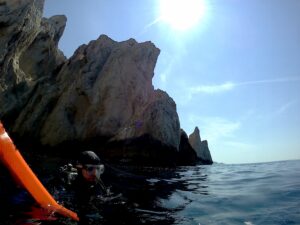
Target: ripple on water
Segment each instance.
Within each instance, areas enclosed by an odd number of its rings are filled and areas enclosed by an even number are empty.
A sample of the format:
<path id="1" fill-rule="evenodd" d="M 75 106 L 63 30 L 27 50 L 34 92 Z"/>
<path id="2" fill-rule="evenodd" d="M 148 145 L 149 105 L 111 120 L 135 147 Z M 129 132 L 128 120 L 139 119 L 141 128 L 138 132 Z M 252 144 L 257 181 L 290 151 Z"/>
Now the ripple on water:
<path id="1" fill-rule="evenodd" d="M 93 217 L 93 224 L 117 224 L 112 222 L 117 220 L 119 224 L 140 224 L 194 225 L 242 225 L 293 225 L 300 224 L 300 161 L 288 161 L 282 162 L 236 165 L 215 164 L 210 166 L 181 167 L 175 170 L 158 170 L 152 169 L 143 175 L 140 171 L 136 171 L 138 175 L 142 174 L 145 178 L 141 183 L 129 176 L 122 181 L 117 177 L 110 179 L 128 199 L 128 203 L 133 209 L 120 215 L 109 218 L 103 222 L 102 217 Z M 41 222 L 41 224 L 53 225 L 57 222 L 47 221 L 47 223 Z M 65 198 L 61 198 L 68 202 L 68 193 L 65 193 Z M 54 197 L 60 197 L 60 193 L 56 193 Z M 14 224 L 3 221 L 3 224 Z M 3 187 L 1 182 L 0 192 Z M 71 224 L 67 222 L 62 224 Z"/>

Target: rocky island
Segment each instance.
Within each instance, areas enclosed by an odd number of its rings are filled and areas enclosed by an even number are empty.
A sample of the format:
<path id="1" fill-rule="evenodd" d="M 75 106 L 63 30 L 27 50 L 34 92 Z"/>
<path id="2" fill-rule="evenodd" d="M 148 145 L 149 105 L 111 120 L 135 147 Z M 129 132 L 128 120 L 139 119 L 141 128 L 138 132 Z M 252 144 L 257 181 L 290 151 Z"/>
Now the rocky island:
<path id="1" fill-rule="evenodd" d="M 201 141 L 198 127 L 189 137 L 181 127 L 174 100 L 164 91 L 154 89 L 152 82 L 155 67 L 160 51 L 152 42 L 137 43 L 133 38 L 122 42 L 117 42 L 103 35 L 87 44 L 81 45 L 68 60 L 58 48 L 58 43 L 66 25 L 67 18 L 62 15 L 54 16 L 50 18 L 42 18 L 44 0 L 1 0 L 0 5 L 0 118 L 21 151 L 27 149 L 36 149 L 40 151 L 53 151 L 71 154 L 86 148 L 92 149 L 111 162 L 158 166 L 181 165 L 192 165 L 196 163 L 213 164 L 207 141 Z"/>

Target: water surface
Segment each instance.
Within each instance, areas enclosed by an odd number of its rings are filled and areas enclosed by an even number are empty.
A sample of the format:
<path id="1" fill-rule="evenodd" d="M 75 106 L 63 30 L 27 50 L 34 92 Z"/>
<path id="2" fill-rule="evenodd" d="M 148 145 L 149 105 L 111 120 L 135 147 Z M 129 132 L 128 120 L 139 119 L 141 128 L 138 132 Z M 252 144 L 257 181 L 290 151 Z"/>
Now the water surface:
<path id="1" fill-rule="evenodd" d="M 128 167 L 119 168 L 107 166 L 105 181 L 111 185 L 116 193 L 122 193 L 126 201 L 125 205 L 112 204 L 109 215 L 99 209 L 99 213 L 91 215 L 91 221 L 87 224 L 142 224 L 207 225 L 238 224 L 253 225 L 266 224 L 275 225 L 300 224 L 300 160 L 288 161 L 266 163 L 233 165 L 223 164 L 216 164 L 208 166 L 179 167 L 175 169 L 136 168 Z M 7 202 L 8 207 L 0 213 L 2 224 L 26 224 L 49 224 L 78 224 L 63 218 L 55 217 L 44 218 L 31 201 L 20 201 L 26 198 L 26 192 L 16 193 L 10 196 L 5 192 L 6 176 L 2 174 L 0 189 L 0 199 Z M 70 205 L 68 193 L 51 193 L 61 202 Z M 48 178 L 44 172 L 43 182 L 47 182 Z"/>

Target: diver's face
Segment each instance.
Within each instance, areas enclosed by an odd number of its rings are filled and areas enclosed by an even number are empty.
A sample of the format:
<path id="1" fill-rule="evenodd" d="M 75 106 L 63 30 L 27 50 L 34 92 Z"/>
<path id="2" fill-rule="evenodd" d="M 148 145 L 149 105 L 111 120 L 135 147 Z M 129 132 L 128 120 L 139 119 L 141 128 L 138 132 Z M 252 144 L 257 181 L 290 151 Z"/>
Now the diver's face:
<path id="1" fill-rule="evenodd" d="M 96 182 L 100 177 L 100 176 L 104 171 L 104 165 L 94 165 L 86 164 L 88 165 L 84 165 L 82 169 L 82 174 L 85 180 L 87 180 L 89 182 Z"/>

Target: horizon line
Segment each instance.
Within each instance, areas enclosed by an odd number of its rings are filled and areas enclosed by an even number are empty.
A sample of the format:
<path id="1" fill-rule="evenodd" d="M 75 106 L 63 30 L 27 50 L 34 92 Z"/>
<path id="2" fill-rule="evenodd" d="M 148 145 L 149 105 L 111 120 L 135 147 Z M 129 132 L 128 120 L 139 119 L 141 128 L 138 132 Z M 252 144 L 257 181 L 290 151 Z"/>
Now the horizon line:
<path id="1" fill-rule="evenodd" d="M 288 159 L 278 160 L 270 161 L 254 162 L 246 162 L 242 163 L 244 162 L 238 163 L 233 163 L 217 162 L 213 161 L 213 164 L 218 164 L 233 165 L 239 165 L 254 164 L 263 164 L 270 163 L 279 162 L 294 161 L 300 161 L 300 158 L 296 159 Z"/>

